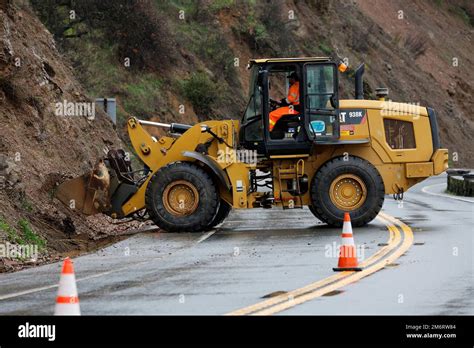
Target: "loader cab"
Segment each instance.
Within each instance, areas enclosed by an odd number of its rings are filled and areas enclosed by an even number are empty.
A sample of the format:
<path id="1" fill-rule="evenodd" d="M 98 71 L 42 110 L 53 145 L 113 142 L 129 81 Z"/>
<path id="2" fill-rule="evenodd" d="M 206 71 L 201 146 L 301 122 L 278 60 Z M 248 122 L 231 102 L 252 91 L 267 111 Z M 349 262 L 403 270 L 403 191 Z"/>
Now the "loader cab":
<path id="1" fill-rule="evenodd" d="M 258 154 L 268 156 L 280 155 L 309 154 L 314 144 L 338 141 L 339 136 L 338 97 L 337 88 L 338 84 L 337 65 L 328 58 L 282 58 L 280 59 L 266 59 L 252 60 L 249 65 L 251 72 L 249 91 L 249 101 L 242 119 L 239 140 L 243 148 L 256 150 Z M 278 104 L 280 100 L 287 97 L 290 86 L 290 79 L 296 75 L 299 86 L 299 103 L 290 104 L 282 110 Z M 271 113 L 276 110 L 279 118 L 270 126 Z"/>

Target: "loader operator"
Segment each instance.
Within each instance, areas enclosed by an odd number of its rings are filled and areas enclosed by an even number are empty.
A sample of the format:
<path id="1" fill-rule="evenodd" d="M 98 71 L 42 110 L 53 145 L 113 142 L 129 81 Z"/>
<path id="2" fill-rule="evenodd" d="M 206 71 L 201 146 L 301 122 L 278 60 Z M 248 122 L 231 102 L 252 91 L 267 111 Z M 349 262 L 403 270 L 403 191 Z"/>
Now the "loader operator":
<path id="1" fill-rule="evenodd" d="M 274 102 L 281 107 L 279 107 L 271 112 L 270 111 L 269 118 L 269 128 L 271 132 L 274 126 L 281 117 L 285 115 L 291 114 L 298 115 L 299 101 L 299 80 L 296 72 L 293 72 L 288 76 L 290 85 L 287 98 L 283 98 L 280 102 Z"/>

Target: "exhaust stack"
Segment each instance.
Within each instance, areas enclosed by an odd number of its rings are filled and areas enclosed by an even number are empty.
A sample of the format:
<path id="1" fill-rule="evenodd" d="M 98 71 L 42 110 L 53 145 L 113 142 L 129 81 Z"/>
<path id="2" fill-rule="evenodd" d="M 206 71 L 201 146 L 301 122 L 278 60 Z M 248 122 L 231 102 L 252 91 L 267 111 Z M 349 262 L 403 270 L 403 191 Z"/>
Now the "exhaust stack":
<path id="1" fill-rule="evenodd" d="M 363 76 L 365 69 L 365 64 L 363 63 L 358 66 L 358 67 L 355 72 L 355 99 L 364 99 L 363 86 Z"/>

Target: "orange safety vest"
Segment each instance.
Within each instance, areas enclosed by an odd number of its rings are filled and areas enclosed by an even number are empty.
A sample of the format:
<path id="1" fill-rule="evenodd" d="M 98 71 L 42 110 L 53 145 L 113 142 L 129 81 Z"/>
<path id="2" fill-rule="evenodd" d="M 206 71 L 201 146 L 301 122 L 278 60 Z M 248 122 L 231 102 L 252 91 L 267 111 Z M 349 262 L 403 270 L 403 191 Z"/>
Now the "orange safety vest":
<path id="1" fill-rule="evenodd" d="M 269 113 L 269 127 L 271 132 L 276 123 L 283 115 L 290 114 L 299 114 L 294 109 L 287 106 L 283 107 L 280 107 Z M 299 82 L 297 81 L 291 85 L 288 91 L 288 95 L 286 99 L 286 102 L 291 105 L 299 105 Z"/>

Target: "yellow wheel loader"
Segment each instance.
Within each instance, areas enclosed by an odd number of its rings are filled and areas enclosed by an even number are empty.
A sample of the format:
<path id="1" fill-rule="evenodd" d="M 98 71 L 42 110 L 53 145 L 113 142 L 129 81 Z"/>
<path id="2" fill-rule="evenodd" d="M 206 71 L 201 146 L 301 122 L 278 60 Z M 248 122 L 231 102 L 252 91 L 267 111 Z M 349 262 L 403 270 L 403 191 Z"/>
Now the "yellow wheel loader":
<path id="1" fill-rule="evenodd" d="M 57 190 L 57 197 L 68 206 L 87 214 L 104 213 L 116 219 L 133 218 L 150 219 L 162 229 L 175 232 L 208 230 L 222 222 L 232 209 L 267 208 L 297 209 L 307 206 L 318 219 L 332 226 L 342 226 L 344 212 L 350 212 L 353 226 L 362 226 L 374 219 L 382 207 L 386 193 L 400 199 L 408 188 L 430 176 L 439 174 L 448 168 L 448 150 L 441 148 L 435 111 L 429 107 L 386 101 L 387 89 L 377 89 L 378 100 L 363 100 L 363 63 L 355 71 L 355 99 L 338 100 L 338 73 L 344 69 L 344 64 L 325 57 L 283 58 L 250 60 L 249 67 L 251 75 L 248 104 L 241 120 L 212 120 L 192 125 L 166 124 L 141 120 L 133 117 L 128 120 L 128 132 L 134 151 L 145 166 L 137 170 L 132 170 L 129 154 L 122 150 L 111 150 L 105 159 L 100 161 L 90 174 L 62 183 Z M 274 99 L 278 95 L 287 95 L 289 77 L 299 77 L 299 104 L 290 106 L 288 114 L 281 117 L 270 127 L 270 114 L 280 106 Z M 168 134 L 158 139 L 150 135 L 144 127 L 166 127 Z"/>

